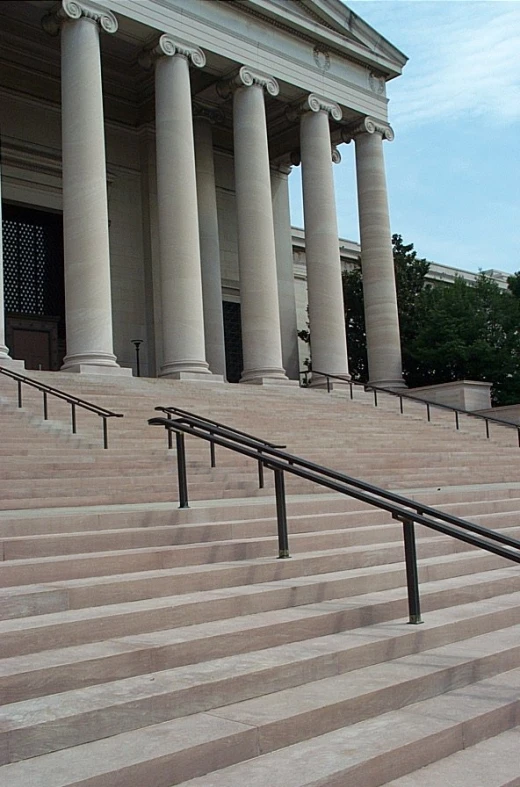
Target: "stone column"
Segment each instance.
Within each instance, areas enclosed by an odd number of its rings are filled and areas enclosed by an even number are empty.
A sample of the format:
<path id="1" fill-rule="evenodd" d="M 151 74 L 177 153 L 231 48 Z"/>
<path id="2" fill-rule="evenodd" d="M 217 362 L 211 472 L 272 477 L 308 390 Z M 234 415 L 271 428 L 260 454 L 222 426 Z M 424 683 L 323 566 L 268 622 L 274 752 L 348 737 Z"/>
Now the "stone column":
<path id="1" fill-rule="evenodd" d="M 201 107 L 195 107 L 194 127 L 198 208 L 200 247 L 204 314 L 204 328 L 206 356 L 211 372 L 225 377 L 226 369 L 221 278 L 219 234 L 216 193 L 212 129 L 212 124 L 216 122 L 221 113 Z"/>
<path id="2" fill-rule="evenodd" d="M 112 13 L 81 2 L 62 0 L 56 12 L 44 18 L 43 27 L 51 34 L 61 31 L 62 154 L 64 251 L 67 349 L 62 371 L 99 373 L 112 372 L 131 374 L 131 370 L 120 370 L 113 351 L 111 289 L 102 83 L 99 32 L 100 26 L 105 32 L 114 33 L 117 29 L 117 20 Z"/>
<path id="3" fill-rule="evenodd" d="M 296 305 L 295 300 L 295 292 L 289 197 L 288 176 L 292 166 L 281 165 L 271 169 L 271 183 L 276 253 L 282 349 L 283 366 L 288 377 L 295 380 L 299 379 L 299 366 Z"/>
<path id="4" fill-rule="evenodd" d="M 349 377 L 346 338 L 337 220 L 332 167 L 332 150 L 329 125 L 329 115 L 340 121 L 342 114 L 339 106 L 311 93 L 302 108 L 300 127 L 300 135 L 306 252 L 312 368 L 319 372 L 335 374 Z M 324 385 L 324 378 L 313 372 L 311 385 L 318 386 Z"/>
<path id="5" fill-rule="evenodd" d="M 346 139 L 355 138 L 356 167 L 365 317 L 369 374 L 369 383 L 392 388 L 403 387 L 401 351 L 394 268 L 382 142 L 383 138 L 390 140 L 394 138 L 392 128 L 366 117 L 358 127 L 347 130 Z"/>
<path id="6" fill-rule="evenodd" d="M 10 357 L 8 348 L 5 343 L 6 339 L 5 334 L 5 312 L 4 295 L 3 262 L 2 224 L 1 195 L 1 169 L 0 171 L 0 366 L 12 369 L 12 370 L 21 372 L 25 366 L 24 361 L 18 360 L 14 360 Z"/>
<path id="7" fill-rule="evenodd" d="M 141 61 L 145 66 L 155 62 L 157 176 L 158 217 L 161 277 L 163 358 L 160 375 L 180 379 L 187 379 L 209 373 L 205 355 L 204 324 L 194 143 L 189 63 L 202 68 L 205 64 L 205 56 L 200 49 L 178 42 L 168 35 L 162 35 L 155 47 L 144 55 Z"/>
<path id="8" fill-rule="evenodd" d="M 244 365 L 241 382 L 258 383 L 287 379 L 283 368 L 278 300 L 276 259 L 266 118 L 264 99 L 264 88 L 272 97 L 279 93 L 278 83 L 272 78 L 242 66 L 233 85 L 234 91 L 233 121 L 234 137 L 235 185 L 237 210 L 242 332 Z"/>

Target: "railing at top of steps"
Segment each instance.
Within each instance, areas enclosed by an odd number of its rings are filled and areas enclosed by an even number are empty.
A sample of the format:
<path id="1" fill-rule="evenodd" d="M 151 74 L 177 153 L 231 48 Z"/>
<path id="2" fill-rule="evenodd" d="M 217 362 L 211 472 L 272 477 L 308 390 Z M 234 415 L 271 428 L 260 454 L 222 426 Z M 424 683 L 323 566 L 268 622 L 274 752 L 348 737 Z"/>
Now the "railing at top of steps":
<path id="1" fill-rule="evenodd" d="M 151 425 L 163 426 L 167 431 L 176 433 L 178 483 L 180 508 L 189 508 L 185 444 L 184 435 L 188 434 L 255 460 L 274 472 L 278 535 L 279 558 L 289 558 L 289 549 L 284 476 L 286 472 L 352 498 L 359 500 L 391 514 L 394 519 L 402 521 L 408 594 L 409 622 L 414 624 L 422 622 L 421 618 L 415 538 L 415 523 L 513 561 L 520 564 L 520 541 L 437 509 L 283 451 L 265 441 L 216 423 L 184 410 L 178 419 L 157 417 L 147 421 Z"/>
<path id="2" fill-rule="evenodd" d="M 102 418 L 103 446 L 106 450 L 108 447 L 108 432 L 107 419 L 112 417 L 121 418 L 123 414 L 114 412 L 38 381 L 20 374 L 4 367 L 0 366 L 0 374 L 8 377 L 16 381 L 18 391 L 17 396 L 18 408 L 23 408 L 23 401 L 22 386 L 25 385 L 35 388 L 42 393 L 43 401 L 43 414 L 44 420 L 48 420 L 48 395 L 56 398 L 61 399 L 69 403 L 71 407 L 71 430 L 73 434 L 77 434 L 77 427 L 76 408 L 78 407 L 94 413 Z"/>
<path id="3" fill-rule="evenodd" d="M 286 445 L 276 444 L 263 440 L 243 431 L 225 425 L 217 421 L 200 416 L 196 416 L 199 420 L 204 422 L 209 427 L 211 435 L 211 428 L 213 427 L 226 430 L 237 437 L 240 437 L 256 441 L 259 444 L 268 447 L 282 449 L 286 447 Z M 174 415 L 191 417 L 194 414 L 181 408 L 173 407 L 156 406 L 154 410 L 166 413 L 169 420 Z M 258 460 L 258 474 L 259 488 L 264 488 L 264 466 L 262 462 Z M 213 469 L 216 465 L 215 450 L 215 445 L 212 441 L 210 444 L 210 465 Z M 171 430 L 168 430 L 168 448 L 172 450 L 173 444 Z"/>
<path id="4" fill-rule="evenodd" d="M 452 412 L 455 418 L 455 426 L 458 431 L 460 427 L 460 415 L 484 421 L 486 437 L 490 438 L 489 424 L 493 423 L 503 427 L 516 429 L 518 438 L 518 444 L 520 448 L 520 425 L 509 421 L 484 415 L 465 409 L 417 397 L 400 390 L 393 390 L 370 384 L 364 384 L 343 376 L 310 369 L 299 371 L 300 378 L 306 379 L 304 385 L 308 384 L 308 376 L 313 374 L 326 379 L 327 392 L 331 393 L 332 387 L 331 380 L 337 380 L 344 384 L 349 386 L 350 399 L 354 399 L 354 387 L 362 388 L 366 392 L 373 392 L 374 398 L 374 406 L 378 407 L 378 393 L 399 398 L 400 413 L 404 414 L 404 400 L 406 399 L 415 403 L 424 404 L 426 408 L 427 420 L 431 423 L 431 408 L 436 408 Z"/>

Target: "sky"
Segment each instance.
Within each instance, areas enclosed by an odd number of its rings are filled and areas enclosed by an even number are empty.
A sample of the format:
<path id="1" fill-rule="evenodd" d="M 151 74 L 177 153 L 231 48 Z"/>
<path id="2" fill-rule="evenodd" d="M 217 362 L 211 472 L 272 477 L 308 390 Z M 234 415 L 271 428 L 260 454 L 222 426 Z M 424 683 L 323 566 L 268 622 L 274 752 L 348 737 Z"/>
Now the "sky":
<path id="1" fill-rule="evenodd" d="M 494 269 L 512 273 L 520 270 L 520 0 L 346 0 L 346 5 L 410 58 L 401 76 L 388 82 L 389 116 L 396 140 L 384 144 L 392 232 L 402 235 L 404 243 L 413 243 L 418 255 L 431 261 L 470 271 Z M 339 236 L 359 242 L 353 145 L 341 145 L 342 163 L 334 166 Z M 295 167 L 290 177 L 291 215 L 292 225 L 303 227 L 300 170 Z"/>

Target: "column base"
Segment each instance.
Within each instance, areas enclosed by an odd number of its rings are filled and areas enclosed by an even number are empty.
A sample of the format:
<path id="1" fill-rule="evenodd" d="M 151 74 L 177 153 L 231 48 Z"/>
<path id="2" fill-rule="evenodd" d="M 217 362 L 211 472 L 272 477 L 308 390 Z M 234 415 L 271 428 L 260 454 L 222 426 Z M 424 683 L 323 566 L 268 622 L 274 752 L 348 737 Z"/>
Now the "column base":
<path id="1" fill-rule="evenodd" d="M 286 377 L 278 377 L 259 374 L 251 377 L 241 378 L 239 382 L 240 384 L 261 385 L 265 385 L 270 386 L 274 385 L 291 386 L 299 386 L 299 381 L 291 380 Z"/>
<path id="2" fill-rule="evenodd" d="M 60 371 L 80 371 L 80 367 L 96 366 L 96 368 L 107 368 L 120 369 L 116 357 L 113 353 L 99 352 L 84 352 L 82 353 L 77 353 L 65 356 Z M 81 371 L 87 371 L 84 367 Z"/>
<path id="3" fill-rule="evenodd" d="M 388 380 L 386 379 L 384 380 L 371 380 L 366 383 L 366 387 L 375 386 L 382 388 L 386 388 L 391 390 L 398 389 L 407 389 L 408 387 L 403 379 Z"/>
<path id="4" fill-rule="evenodd" d="M 216 374 L 206 371 L 201 370 L 201 372 L 175 371 L 167 373 L 160 372 L 159 377 L 161 379 L 167 379 L 183 381 L 193 381 L 207 383 L 224 383 L 224 379 L 223 375 Z"/>
<path id="5" fill-rule="evenodd" d="M 202 376 L 211 374 L 209 367 L 206 361 L 189 360 L 172 361 L 162 364 L 158 377 L 168 377 L 174 379 L 182 379 L 178 375 L 193 375 L 192 379 L 197 379 Z M 190 379 L 185 376 L 183 379 Z"/>
<path id="6" fill-rule="evenodd" d="M 334 374 L 341 375 L 342 379 L 329 378 L 328 384 L 327 382 L 327 376 L 316 373 L 312 373 L 311 380 L 308 387 L 315 389 L 326 389 L 331 391 L 335 389 L 343 390 L 347 386 L 350 384 L 351 376 L 348 372 L 339 372 L 334 372 Z"/>
<path id="7" fill-rule="evenodd" d="M 76 373 L 86 375 L 122 376 L 128 377 L 132 377 L 133 373 L 131 368 L 121 367 L 117 365 L 112 366 L 100 364 L 91 364 L 80 363 L 76 364 L 64 365 L 60 368 L 60 373 Z"/>
<path id="8" fill-rule="evenodd" d="M 15 372 L 21 372 L 25 371 L 25 361 L 16 359 L 12 359 L 10 356 L 6 356 L 0 355 L 0 367 L 4 367 Z"/>

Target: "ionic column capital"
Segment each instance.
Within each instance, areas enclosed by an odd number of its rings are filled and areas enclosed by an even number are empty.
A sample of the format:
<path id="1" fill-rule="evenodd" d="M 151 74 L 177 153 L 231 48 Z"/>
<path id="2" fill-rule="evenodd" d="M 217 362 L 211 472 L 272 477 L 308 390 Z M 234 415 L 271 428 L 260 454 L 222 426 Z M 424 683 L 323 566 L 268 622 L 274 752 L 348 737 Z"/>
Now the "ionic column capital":
<path id="1" fill-rule="evenodd" d="M 342 141 L 348 143 L 353 139 L 360 135 L 365 133 L 372 134 L 376 133 L 381 134 L 382 138 L 392 142 L 395 136 L 393 130 L 390 125 L 367 116 L 360 122 L 349 126 L 345 126 L 341 132 L 341 137 Z"/>
<path id="2" fill-rule="evenodd" d="M 193 103 L 193 120 L 202 120 L 207 122 L 212 126 L 224 122 L 224 114 L 220 109 L 206 106 L 198 103 Z"/>
<path id="3" fill-rule="evenodd" d="M 292 166 L 299 166 L 301 163 L 301 153 L 300 149 L 296 149 L 291 151 L 289 155 L 289 161 Z M 333 164 L 339 164 L 342 159 L 341 154 L 336 145 L 331 145 L 331 160 Z"/>
<path id="4" fill-rule="evenodd" d="M 337 147 L 333 145 L 331 151 L 332 163 L 334 164 L 340 164 L 342 159 L 340 151 L 337 148 Z"/>
<path id="5" fill-rule="evenodd" d="M 168 34 L 162 34 L 155 43 L 143 51 L 139 58 L 140 65 L 148 69 L 152 67 L 157 60 L 163 57 L 169 57 L 180 56 L 184 57 L 195 66 L 202 69 L 206 63 L 206 57 L 202 49 L 186 43 L 178 41 Z"/>
<path id="6" fill-rule="evenodd" d="M 326 112 L 334 121 L 340 121 L 343 113 L 340 107 L 337 103 L 313 93 L 310 93 L 303 102 L 295 106 L 287 108 L 287 115 L 288 119 L 294 122 L 303 114 L 310 112 L 318 113 L 319 112 Z"/>
<path id="7" fill-rule="evenodd" d="M 103 31 L 113 34 L 118 30 L 118 24 L 116 16 L 111 12 L 105 8 L 101 7 L 94 3 L 75 0 L 62 0 L 46 15 L 42 18 L 42 27 L 49 34 L 53 36 L 58 35 L 63 23 L 69 21 L 76 21 L 82 18 L 88 19 L 99 25 Z"/>
<path id="8" fill-rule="evenodd" d="M 256 85 L 262 87 L 270 95 L 274 97 L 279 94 L 279 86 L 277 80 L 273 77 L 262 72 L 257 71 L 247 66 L 242 66 L 234 77 L 222 82 L 217 85 L 217 91 L 221 98 L 227 99 L 234 91 L 240 87 L 250 87 Z"/>

